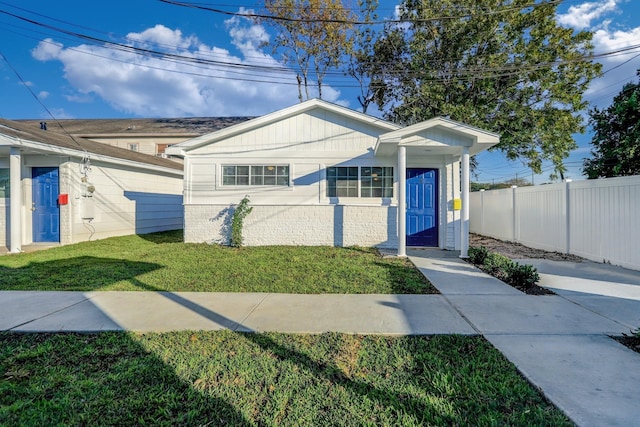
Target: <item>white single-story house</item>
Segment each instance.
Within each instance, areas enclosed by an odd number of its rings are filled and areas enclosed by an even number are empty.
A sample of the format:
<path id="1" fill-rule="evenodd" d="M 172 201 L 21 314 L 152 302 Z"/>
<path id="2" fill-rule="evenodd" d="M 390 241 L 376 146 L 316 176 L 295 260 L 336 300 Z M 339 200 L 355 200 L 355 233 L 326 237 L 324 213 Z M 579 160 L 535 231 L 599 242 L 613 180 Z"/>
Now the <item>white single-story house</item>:
<path id="1" fill-rule="evenodd" d="M 288 108 L 168 147 L 167 153 L 184 157 L 184 234 L 186 242 L 228 242 L 233 208 L 247 195 L 254 210 L 246 217 L 243 230 L 244 242 L 248 245 L 301 245 L 372 246 L 397 249 L 398 255 L 405 256 L 406 246 L 435 247 L 460 251 L 464 257 L 468 248 L 468 227 L 469 157 L 498 143 L 498 135 L 444 118 L 436 118 L 410 126 L 404 127 L 318 99 L 313 99 Z"/>
<path id="2" fill-rule="evenodd" d="M 52 130 L 32 123 L 0 119 L 0 251 L 5 246 L 12 252 L 20 252 L 24 246 L 35 244 L 67 244 L 119 235 L 138 234 L 183 228 L 182 191 L 183 164 L 166 159 L 108 145 Z"/>

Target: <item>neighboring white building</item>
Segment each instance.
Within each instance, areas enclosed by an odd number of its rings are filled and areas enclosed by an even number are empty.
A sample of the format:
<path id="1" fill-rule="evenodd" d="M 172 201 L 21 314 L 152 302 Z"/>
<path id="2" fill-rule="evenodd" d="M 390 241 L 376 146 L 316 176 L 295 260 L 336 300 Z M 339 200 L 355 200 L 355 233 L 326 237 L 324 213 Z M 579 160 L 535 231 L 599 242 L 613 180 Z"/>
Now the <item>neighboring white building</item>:
<path id="1" fill-rule="evenodd" d="M 233 207 L 248 195 L 253 211 L 245 220 L 243 235 L 246 245 L 325 245 L 348 246 L 355 245 L 397 248 L 399 255 L 404 255 L 406 246 L 423 246 L 460 250 L 465 257 L 468 246 L 468 213 L 469 157 L 498 143 L 500 138 L 495 134 L 442 118 L 436 118 L 404 128 L 383 120 L 323 101 L 315 99 L 175 145 L 167 149 L 168 154 L 182 156 L 185 160 L 184 196 L 185 242 L 228 242 Z"/>
<path id="2" fill-rule="evenodd" d="M 137 234 L 183 228 L 182 191 L 182 164 L 173 161 L 70 136 L 63 133 L 44 130 L 30 123 L 0 119 L 0 248 L 7 246 L 11 252 L 20 252 L 23 246 L 40 243 L 49 244 L 53 243 L 66 244 L 120 235 Z"/>

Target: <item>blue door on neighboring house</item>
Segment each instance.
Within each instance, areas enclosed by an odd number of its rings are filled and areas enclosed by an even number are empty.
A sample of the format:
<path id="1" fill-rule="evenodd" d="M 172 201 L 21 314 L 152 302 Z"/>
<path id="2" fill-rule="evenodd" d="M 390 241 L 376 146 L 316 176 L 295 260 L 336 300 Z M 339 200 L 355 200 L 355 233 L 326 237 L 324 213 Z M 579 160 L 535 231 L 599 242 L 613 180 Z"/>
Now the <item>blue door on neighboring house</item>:
<path id="1" fill-rule="evenodd" d="M 407 231 L 406 242 L 407 246 L 417 246 L 438 247 L 438 211 L 437 207 L 438 193 L 438 172 L 436 169 L 414 168 L 409 168 L 406 175 L 407 177 L 406 187 L 407 195 L 406 223 Z"/>
<path id="2" fill-rule="evenodd" d="M 33 196 L 32 209 L 32 216 L 33 238 L 33 242 L 60 242 L 59 219 L 59 208 L 57 199 L 59 191 L 59 172 L 58 168 L 50 167 L 34 167 L 32 170 L 32 192 Z"/>

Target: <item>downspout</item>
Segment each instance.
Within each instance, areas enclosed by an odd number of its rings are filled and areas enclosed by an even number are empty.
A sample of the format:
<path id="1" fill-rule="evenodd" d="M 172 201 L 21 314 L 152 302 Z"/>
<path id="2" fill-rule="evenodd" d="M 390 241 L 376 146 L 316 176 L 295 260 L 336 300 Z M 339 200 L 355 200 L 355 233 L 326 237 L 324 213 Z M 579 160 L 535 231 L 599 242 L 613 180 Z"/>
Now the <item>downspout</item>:
<path id="1" fill-rule="evenodd" d="M 16 147 L 11 147 L 10 150 L 10 234 L 10 253 L 21 253 L 22 227 L 21 209 L 22 203 L 21 180 L 21 170 L 22 162 L 20 149 Z"/>

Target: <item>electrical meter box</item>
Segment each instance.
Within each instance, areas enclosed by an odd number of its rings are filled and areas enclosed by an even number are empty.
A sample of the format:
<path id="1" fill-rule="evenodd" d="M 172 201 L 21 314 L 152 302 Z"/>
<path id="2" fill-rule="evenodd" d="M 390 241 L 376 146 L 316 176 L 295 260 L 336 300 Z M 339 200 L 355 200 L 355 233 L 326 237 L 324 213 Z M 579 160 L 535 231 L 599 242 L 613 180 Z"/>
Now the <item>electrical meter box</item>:
<path id="1" fill-rule="evenodd" d="M 81 199 L 81 203 L 80 210 L 82 219 L 94 219 L 95 215 L 95 201 L 93 195 L 83 195 Z"/>

